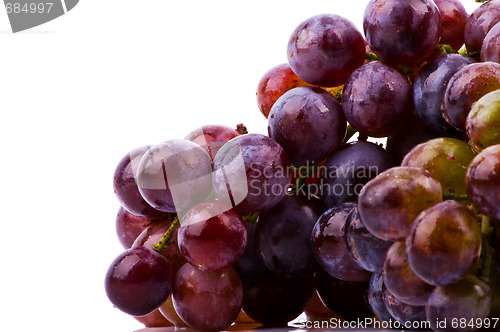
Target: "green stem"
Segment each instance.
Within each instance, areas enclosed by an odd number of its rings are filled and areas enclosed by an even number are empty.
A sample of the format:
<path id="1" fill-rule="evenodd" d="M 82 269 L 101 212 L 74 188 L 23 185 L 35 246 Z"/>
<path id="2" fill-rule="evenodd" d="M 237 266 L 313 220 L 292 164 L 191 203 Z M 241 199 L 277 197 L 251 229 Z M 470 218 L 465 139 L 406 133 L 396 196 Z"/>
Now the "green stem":
<path id="1" fill-rule="evenodd" d="M 176 227 L 180 225 L 179 217 L 175 217 L 175 218 L 169 228 L 159 242 L 153 246 L 153 250 L 154 250 L 161 254 L 164 252 L 166 246 L 171 244 L 171 239 L 173 235 L 173 233 Z"/>
<path id="2" fill-rule="evenodd" d="M 376 55 L 376 54 L 368 52 L 366 52 L 365 55 L 365 59 L 371 61 L 384 61 Z"/>
<path id="3" fill-rule="evenodd" d="M 451 200 L 462 201 L 466 201 L 468 200 L 468 196 L 465 194 L 456 194 L 452 192 L 446 192 L 444 193 L 443 194 L 443 200 Z"/>
<path id="4" fill-rule="evenodd" d="M 252 214 L 246 219 L 247 224 L 248 223 L 255 224 L 258 218 L 259 214 L 259 212 L 256 212 Z"/>
<path id="5" fill-rule="evenodd" d="M 349 124 L 347 127 L 347 130 L 345 138 L 343 142 L 343 144 L 346 144 L 349 140 L 350 139 L 357 133 L 357 130 Z"/>
<path id="6" fill-rule="evenodd" d="M 494 232 L 494 228 L 492 227 L 490 222 L 490 218 L 484 215 L 481 220 L 482 244 L 482 250 L 483 260 L 481 268 L 481 276 L 484 281 L 488 282 L 490 278 L 491 270 L 493 264 L 493 260 L 495 252 L 490 244 Z"/>

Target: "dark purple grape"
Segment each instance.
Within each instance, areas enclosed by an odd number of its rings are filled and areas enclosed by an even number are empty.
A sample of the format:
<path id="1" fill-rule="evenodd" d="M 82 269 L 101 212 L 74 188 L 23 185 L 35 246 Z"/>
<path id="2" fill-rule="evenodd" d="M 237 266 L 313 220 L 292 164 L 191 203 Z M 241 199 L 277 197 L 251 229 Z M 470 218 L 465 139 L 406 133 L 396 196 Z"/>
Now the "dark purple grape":
<path id="1" fill-rule="evenodd" d="M 491 62 L 482 62 L 467 65 L 454 74 L 447 85 L 444 102 L 444 114 L 446 121 L 461 131 L 465 131 L 465 125 L 467 116 L 470 111 L 472 106 L 476 101 L 489 92 L 500 89 L 500 64 Z"/>
<path id="2" fill-rule="evenodd" d="M 345 230 L 345 236 L 348 250 L 355 261 L 363 268 L 368 271 L 375 273 L 381 273 L 387 251 L 392 244 L 392 242 L 382 240 L 376 237 L 368 231 L 362 222 L 359 216 L 358 209 L 356 208 L 351 211 L 347 219 Z"/>
<path id="3" fill-rule="evenodd" d="M 312 198 L 308 200 L 299 196 L 292 195 L 288 195 L 279 203 L 275 206 L 261 213 L 258 220 L 255 231 L 256 241 L 256 248 L 266 266 L 272 271 L 281 275 L 288 276 L 295 276 L 315 273 L 317 266 L 311 247 L 311 233 L 316 222 L 321 215 L 326 209 L 320 200 Z"/>
<path id="4" fill-rule="evenodd" d="M 466 185 L 469 198 L 476 208 L 481 212 L 488 216 L 498 219 L 500 219 L 500 145 L 494 145 L 485 149 L 474 158 L 468 168 L 466 176 Z"/>
<path id="5" fill-rule="evenodd" d="M 427 172 L 436 180 L 441 184 L 444 195 L 466 195 L 465 180 L 465 176 L 467 167 L 474 157 L 474 153 L 469 144 L 463 141 L 452 138 L 437 138 L 420 144 L 415 147 L 406 155 L 401 164 L 402 166 L 417 167 L 422 169 Z"/>
<path id="6" fill-rule="evenodd" d="M 388 63 L 396 65 L 414 65 L 426 59 L 433 53 L 437 46 L 442 32 L 442 24 L 440 12 L 433 0 L 370 0 L 364 12 L 363 26 L 367 42 L 374 53 Z"/>
<path id="7" fill-rule="evenodd" d="M 172 222 L 165 220 L 161 221 L 156 221 L 145 228 L 135 240 L 132 247 L 139 247 L 139 246 L 151 248 L 160 241 L 170 227 Z M 179 229 L 177 226 L 173 232 L 169 243 L 165 246 L 163 251 L 161 254 L 168 260 L 174 271 L 176 271 L 188 261 L 185 258 L 181 253 L 178 246 L 178 233 Z"/>
<path id="8" fill-rule="evenodd" d="M 300 78 L 308 83 L 319 86 L 333 87 L 342 85 L 353 70 L 362 65 L 364 61 L 365 49 L 365 42 L 363 37 L 352 22 L 340 16 L 331 14 L 322 14 L 310 18 L 301 23 L 292 34 L 288 43 L 287 53 L 289 62 L 292 69 Z"/>
<path id="9" fill-rule="evenodd" d="M 414 273 L 426 282 L 432 285 L 446 285 L 456 282 L 464 277 L 471 269 L 479 258 L 481 247 L 481 231 L 475 215 L 463 205 L 454 200 L 447 200 L 429 208 L 418 215 L 406 240 L 406 251 L 409 265 Z"/>
<path id="10" fill-rule="evenodd" d="M 238 274 L 242 283 L 243 290 L 247 290 L 257 285 L 268 270 L 257 251 L 256 245 L 255 234 L 256 224 L 246 222 L 247 238 L 247 243 L 244 254 L 237 262 L 232 265 Z"/>
<path id="11" fill-rule="evenodd" d="M 344 281 L 331 276 L 327 273 L 321 270 L 316 272 L 315 279 L 317 292 L 321 300 L 327 308 L 339 315 L 346 320 L 353 320 L 369 318 L 373 317 L 373 313 L 367 303 L 364 290 L 367 286 L 365 282 Z"/>
<path id="12" fill-rule="evenodd" d="M 113 186 L 116 196 L 123 207 L 129 212 L 137 216 L 147 218 L 156 218 L 161 216 L 163 212 L 156 210 L 144 200 L 139 191 L 136 181 L 138 173 L 138 166 L 141 159 L 151 146 L 143 146 L 132 151 L 122 158 L 115 170 L 113 181 Z"/>
<path id="13" fill-rule="evenodd" d="M 500 21 L 500 0 L 494 0 L 486 2 L 476 9 L 469 17 L 466 24 L 464 34 L 466 47 L 469 52 L 480 50 L 485 37 L 489 31 L 496 23 Z"/>
<path id="14" fill-rule="evenodd" d="M 401 72 L 397 69 L 378 61 L 374 61 L 366 64 L 354 71 L 345 84 L 342 96 L 342 108 L 346 118 L 351 125 L 361 133 L 373 137 L 383 137 L 393 135 L 397 130 L 411 115 L 413 107 L 412 96 L 412 88 L 409 79 Z"/>
<path id="15" fill-rule="evenodd" d="M 306 165 L 312 165 L 322 161 L 337 148 L 341 145 L 345 137 L 347 124 L 339 102 L 329 93 L 322 89 L 311 87 L 299 87 L 288 91 L 279 98 L 272 108 L 268 120 L 268 128 L 269 136 L 281 145 L 290 157 L 292 163 L 297 166 Z"/>
<path id="16" fill-rule="evenodd" d="M 205 125 L 190 132 L 184 139 L 194 142 L 204 148 L 213 160 L 218 151 L 225 143 L 234 138 L 240 135 L 236 130 L 226 126 L 222 125 Z"/>
<path id="17" fill-rule="evenodd" d="M 489 61 L 493 62 L 500 63 L 500 23 L 496 23 L 490 30 L 485 37 L 481 47 L 481 51 L 480 55 L 481 61 Z"/>
<path id="18" fill-rule="evenodd" d="M 337 206 L 342 203 L 348 201 L 356 201 L 360 191 L 363 185 L 380 173 L 391 167 L 396 166 L 394 159 L 382 146 L 369 142 L 361 141 L 357 141 L 345 145 L 334 151 L 326 161 L 324 165 L 325 175 L 325 182 L 323 188 L 325 205 L 329 208 Z"/>
<path id="19" fill-rule="evenodd" d="M 143 247 L 138 247 L 129 249 L 121 254 L 113 261 L 106 274 L 105 281 L 105 290 L 109 299 L 114 306 L 126 313 L 133 316 L 144 316 L 159 308 L 167 299 L 170 296 L 175 272 L 166 258 L 151 249 Z"/>
<path id="20" fill-rule="evenodd" d="M 268 118 L 271 109 L 275 102 L 286 92 L 294 88 L 302 86 L 307 86 L 308 84 L 303 81 L 293 72 L 288 63 L 278 65 L 272 68 L 262 76 L 257 86 L 257 103 L 260 110 L 263 115 Z"/>
<path id="21" fill-rule="evenodd" d="M 371 273 L 363 269 L 351 256 L 347 247 L 345 236 L 346 221 L 349 214 L 352 210 L 356 208 L 356 204 L 352 202 L 345 202 L 338 206 L 327 210 L 317 221 L 312 232 L 312 248 L 317 261 L 325 271 L 332 276 L 345 281 L 365 281 L 370 278 Z"/>
<path id="22" fill-rule="evenodd" d="M 176 274 L 172 295 L 173 303 L 175 310 L 183 321 L 191 327 L 198 330 L 214 330 L 218 331 L 223 330 L 232 324 L 240 312 L 243 300 L 243 292 L 240 279 L 234 269 L 230 268 L 212 272 L 207 272 L 198 270 L 187 262 Z"/>
<path id="23" fill-rule="evenodd" d="M 392 317 L 398 322 L 403 325 L 408 326 L 412 326 L 412 322 L 418 325 L 426 321 L 425 306 L 415 306 L 407 304 L 397 299 L 387 288 L 388 287 L 383 286 L 383 299 L 386 306 L 387 310 Z"/>
<path id="24" fill-rule="evenodd" d="M 465 66 L 474 62 L 473 59 L 464 55 L 454 54 L 445 54 L 440 56 L 425 65 L 418 74 L 413 83 L 413 97 L 416 111 L 418 115 L 427 127 L 435 132 L 445 136 L 458 134 L 456 129 L 446 122 L 443 116 L 444 100 L 447 85 L 453 75 Z M 447 4 L 447 1 L 442 2 Z"/>
<path id="25" fill-rule="evenodd" d="M 213 185 L 218 197 L 225 203 L 229 203 L 241 212 L 254 212 L 266 210 L 277 204 L 287 193 L 291 179 L 289 158 L 281 146 L 269 137 L 259 134 L 246 134 L 235 138 L 224 145 L 217 154 L 214 161 Z"/>
<path id="26" fill-rule="evenodd" d="M 413 148 L 419 144 L 441 136 L 428 128 L 417 115 L 413 115 L 407 123 L 401 126 L 399 130 L 395 134 L 388 137 L 386 145 L 386 150 L 400 163 L 408 152 Z"/>
<path id="27" fill-rule="evenodd" d="M 247 236 L 245 224 L 238 213 L 228 207 L 221 202 L 215 201 L 200 204 L 188 211 L 181 221 L 181 226 L 179 230 L 178 239 L 179 247 L 180 251 L 192 265 L 203 271 L 214 271 L 223 269 L 229 267 L 234 263 L 243 255 L 247 242 Z"/>
<path id="28" fill-rule="evenodd" d="M 411 269 L 407 260 L 404 242 L 395 242 L 390 248 L 387 253 L 383 267 L 383 278 L 385 285 L 397 299 L 405 303 L 416 306 L 424 306 L 434 287 L 421 280 Z"/>
<path id="29" fill-rule="evenodd" d="M 266 326 L 285 326 L 303 312 L 314 293 L 315 289 L 314 279 L 313 275 L 300 277 L 285 277 L 268 272 L 256 286 L 244 292 L 244 297 L 242 309 L 252 319 Z"/>
<path id="30" fill-rule="evenodd" d="M 459 0 L 434 0 L 434 1 L 438 8 L 442 19 L 442 30 L 440 42 L 442 44 L 448 44 L 455 50 L 459 50 L 464 43 L 464 32 L 466 23 L 468 18 L 468 14 L 465 8 Z"/>
<path id="31" fill-rule="evenodd" d="M 493 322 L 486 319 L 490 313 L 491 305 L 491 294 L 489 286 L 473 275 L 468 275 L 463 279 L 456 283 L 449 285 L 436 287 L 429 298 L 426 307 L 426 316 L 431 325 L 433 331 L 460 331 L 465 332 L 474 331 L 479 328 L 493 329 Z M 446 326 L 443 322 L 439 326 L 436 322 L 442 322 L 446 321 Z"/>
<path id="32" fill-rule="evenodd" d="M 138 166 L 137 174 L 137 181 L 140 193 L 147 202 L 155 208 L 164 212 L 184 212 L 197 204 L 206 200 L 212 189 L 211 180 L 212 165 L 210 157 L 206 151 L 197 144 L 186 140 L 174 139 L 157 145 L 149 149 L 142 158 Z"/>
<path id="33" fill-rule="evenodd" d="M 383 240 L 394 242 L 402 240 L 406 237 L 415 218 L 419 213 L 442 200 L 442 192 L 441 185 L 426 172 L 418 168 L 401 166 L 392 168 L 381 173 L 364 186 L 358 198 L 358 208 L 361 219 L 366 228 L 374 235 Z"/>
<path id="34" fill-rule="evenodd" d="M 476 151 L 480 151 L 483 149 L 493 145 L 500 144 L 500 139 L 498 129 L 500 126 L 500 90 L 496 90 L 486 94 L 475 103 L 470 111 L 466 121 L 466 129 L 470 142 L 469 142 Z"/>
<path id="35" fill-rule="evenodd" d="M 139 235 L 145 228 L 149 223 L 149 219 L 141 217 L 136 216 L 127 211 L 123 206 L 120 206 L 119 210 L 117 214 L 116 221 L 115 225 L 118 238 L 121 244 L 125 249 L 129 249 L 132 245 L 135 240 Z"/>
<path id="36" fill-rule="evenodd" d="M 382 274 L 376 274 L 374 273 L 370 279 L 366 295 L 369 306 L 377 318 L 383 322 L 391 321 L 393 318 L 387 309 L 384 301 L 383 294 L 383 290 L 384 286 Z"/>

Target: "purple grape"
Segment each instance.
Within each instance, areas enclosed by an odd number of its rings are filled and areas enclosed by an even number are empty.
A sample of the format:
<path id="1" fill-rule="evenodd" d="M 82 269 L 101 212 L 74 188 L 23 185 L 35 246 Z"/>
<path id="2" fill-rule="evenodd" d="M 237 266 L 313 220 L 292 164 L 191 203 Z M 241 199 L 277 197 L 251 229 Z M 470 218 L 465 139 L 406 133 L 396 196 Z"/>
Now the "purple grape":
<path id="1" fill-rule="evenodd" d="M 215 201 L 200 204 L 188 211 L 186 215 L 182 218 L 178 236 L 179 247 L 180 251 L 192 265 L 203 271 L 214 271 L 223 269 L 229 267 L 234 263 L 243 255 L 247 242 L 247 236 L 245 223 L 234 209 L 230 209 L 220 202 Z"/>
<path id="2" fill-rule="evenodd" d="M 415 79 L 413 85 L 413 96 L 416 112 L 428 128 L 442 135 L 457 135 L 458 133 L 456 129 L 446 122 L 443 116 L 444 100 L 447 85 L 453 75 L 465 66 L 474 62 L 472 58 L 463 55 L 455 54 L 445 54 L 439 56 L 424 66 Z"/>
<path id="3" fill-rule="evenodd" d="M 469 17 L 466 24 L 464 34 L 466 47 L 469 52 L 480 50 L 485 37 L 489 31 L 496 23 L 500 21 L 500 0 L 494 0 L 486 2 L 476 9 Z"/>
<path id="4" fill-rule="evenodd" d="M 452 330 L 465 332 L 474 331 L 478 328 L 484 327 L 486 329 L 493 328 L 491 321 L 486 319 L 490 313 L 491 305 L 491 292 L 489 286 L 473 275 L 468 275 L 463 279 L 456 283 L 449 285 L 436 287 L 429 298 L 426 307 L 426 316 L 431 325 L 433 331 L 448 331 Z M 439 327 L 436 322 L 442 322 L 446 320 L 446 327 L 443 323 Z"/>
<path id="5" fill-rule="evenodd" d="M 500 63 L 500 23 L 496 23 L 490 30 L 485 37 L 481 47 L 481 51 L 480 55 L 481 61 L 489 61 L 493 62 Z"/>
<path id="6" fill-rule="evenodd" d="M 314 293 L 315 289 L 314 279 L 312 275 L 300 277 L 285 277 L 269 272 L 268 272 L 256 286 L 244 292 L 244 296 L 242 309 L 252 319 L 266 326 L 285 326 L 303 312 Z"/>
<path id="7" fill-rule="evenodd" d="M 332 276 L 345 281 L 365 281 L 370 278 L 371 273 L 365 270 L 354 261 L 349 252 L 345 237 L 345 230 L 347 217 L 352 210 L 356 208 L 356 204 L 351 202 L 347 202 L 335 207 L 327 210 L 317 221 L 312 232 L 312 248 L 317 261 L 325 271 Z"/>
<path id="8" fill-rule="evenodd" d="M 438 8 L 442 19 L 442 31 L 440 43 L 443 44 L 448 44 L 455 50 L 459 50 L 464 43 L 464 32 L 466 23 L 468 18 L 468 14 L 465 8 L 459 0 L 434 0 L 434 1 Z"/>
<path id="9" fill-rule="evenodd" d="M 401 166 L 392 168 L 381 173 L 364 186 L 358 198 L 358 208 L 361 219 L 368 230 L 374 235 L 383 240 L 394 242 L 402 240 L 406 237 L 415 218 L 419 213 L 443 200 L 441 185 L 426 172 L 418 168 Z"/>
<path id="10" fill-rule="evenodd" d="M 500 145 L 494 145 L 485 149 L 475 157 L 467 169 L 466 180 L 466 184 L 468 196 L 471 201 L 478 210 L 486 215 L 496 219 L 500 219 Z"/>
<path id="11" fill-rule="evenodd" d="M 369 142 L 357 141 L 345 145 L 334 151 L 326 161 L 324 165 L 326 176 L 325 183 L 323 187 L 325 205 L 329 208 L 337 206 L 343 202 L 356 200 L 363 185 L 380 173 L 391 167 L 396 166 L 396 163 L 393 157 L 379 145 Z"/>
<path id="12" fill-rule="evenodd" d="M 194 142 L 204 148 L 213 160 L 218 151 L 225 143 L 234 138 L 240 135 L 237 131 L 229 127 L 222 125 L 205 125 L 190 132 L 184 139 Z"/>
<path id="13" fill-rule="evenodd" d="M 386 254 L 392 242 L 382 240 L 376 237 L 368 231 L 362 222 L 359 216 L 358 209 L 356 208 L 351 211 L 347 219 L 345 230 L 345 236 L 348 250 L 354 260 L 365 270 L 375 273 L 381 273 Z"/>
<path id="14" fill-rule="evenodd" d="M 240 312 L 243 300 L 243 292 L 240 280 L 236 272 L 231 268 L 227 268 L 219 271 L 209 272 L 202 271 L 197 269 L 187 262 L 176 274 L 172 295 L 173 303 L 175 310 L 183 321 L 194 329 L 201 330 L 213 330 L 218 331 L 223 330 L 232 324 Z"/>
<path id="15" fill-rule="evenodd" d="M 432 0 L 370 0 L 364 12 L 363 26 L 367 42 L 373 52 L 388 63 L 395 65 L 414 65 L 426 59 L 435 51 L 442 33 L 442 23 L 439 9 Z"/>
<path id="16" fill-rule="evenodd" d="M 277 204 L 286 194 L 291 182 L 290 165 L 289 158 L 281 146 L 269 137 L 259 134 L 246 134 L 235 138 L 224 145 L 217 154 L 214 161 L 213 183 L 215 191 L 220 199 L 225 202 L 230 202 L 239 212 L 254 212 L 266 210 Z"/>
<path id="17" fill-rule="evenodd" d="M 135 240 L 139 235 L 145 228 L 149 223 L 149 219 L 141 217 L 136 216 L 127 211 L 123 206 L 120 206 L 119 210 L 117 214 L 116 221 L 115 225 L 118 238 L 121 244 L 125 249 L 129 249 L 132 245 Z"/>
<path id="18" fill-rule="evenodd" d="M 292 195 L 288 195 L 279 203 L 275 206 L 261 213 L 258 220 L 255 231 L 256 241 L 256 247 L 263 261 L 268 268 L 275 273 L 286 276 L 295 276 L 315 273 L 317 266 L 313 252 L 312 253 L 310 236 L 316 222 L 321 215 L 326 209 L 320 200 L 312 198 L 308 200 L 299 196 Z"/>
<path id="19" fill-rule="evenodd" d="M 447 200 L 431 207 L 420 213 L 414 221 L 410 232 L 406 240 L 406 251 L 408 262 L 412 270 L 419 278 L 432 285 L 446 285 L 459 281 L 469 272 L 479 258 L 481 247 L 481 231 L 475 215 L 463 205 L 454 200 Z"/>
<path id="20" fill-rule="evenodd" d="M 491 62 L 482 62 L 467 65 L 454 74 L 447 85 L 444 102 L 444 114 L 446 121 L 459 130 L 465 131 L 465 125 L 467 116 L 470 111 L 473 104 L 484 95 L 495 90 L 500 89 L 500 64 Z"/>
<path id="21" fill-rule="evenodd" d="M 411 323 L 421 324 L 421 323 L 426 321 L 425 306 L 415 306 L 407 304 L 397 299 L 387 288 L 388 287 L 383 286 L 383 299 L 386 306 L 387 310 L 392 317 L 398 322 L 403 325 L 407 325 L 411 326 Z"/>
<path id="22" fill-rule="evenodd" d="M 290 157 L 293 164 L 297 166 L 315 164 L 320 162 L 341 145 L 346 133 L 346 122 L 340 104 L 331 94 L 320 88 L 308 87 L 299 87 L 288 91 L 279 98 L 272 108 L 268 120 L 268 126 L 269 136 L 281 145 Z"/>
<path id="23" fill-rule="evenodd" d="M 373 317 L 373 313 L 367 303 L 365 295 L 366 283 L 357 281 L 343 281 L 330 275 L 322 270 L 316 271 L 315 279 L 317 292 L 321 300 L 327 308 L 339 315 L 344 319 L 349 320 L 353 320 L 369 318 Z"/>
<path id="24" fill-rule="evenodd" d="M 160 220 L 152 223 L 143 230 L 133 243 L 132 247 L 136 247 L 143 246 L 141 247 L 151 248 L 160 241 L 171 225 L 171 222 L 166 220 Z M 185 258 L 181 253 L 178 246 L 178 233 L 179 229 L 177 226 L 173 232 L 169 243 L 165 246 L 163 251 L 161 254 L 168 260 L 174 271 L 176 271 L 188 261 Z"/>
<path id="25" fill-rule="evenodd" d="M 393 135 L 397 130 L 411 115 L 413 107 L 412 98 L 412 88 L 409 79 L 401 72 L 397 69 L 378 61 L 374 61 L 366 64 L 354 71 L 345 84 L 342 96 L 342 108 L 347 119 L 350 124 L 361 133 L 373 137 L 383 137 Z"/>
<path id="26" fill-rule="evenodd" d="M 138 247 L 129 249 L 121 254 L 113 261 L 106 274 L 105 281 L 105 287 L 106 293 L 111 303 L 119 309 L 128 314 L 134 316 L 144 316 L 159 308 L 167 299 L 170 296 L 175 272 L 166 258 L 151 249 L 143 247 Z"/>
<path id="27" fill-rule="evenodd" d="M 197 144 L 189 141 L 176 139 L 167 141 L 150 148 L 144 155 L 139 163 L 137 180 L 140 193 L 145 200 L 156 209 L 165 212 L 184 212 L 197 204 L 206 200 L 212 189 L 211 178 L 212 165 L 210 157 L 206 151 Z"/>
<path id="28" fill-rule="evenodd" d="M 257 251 L 256 245 L 255 234 L 256 224 L 246 222 L 247 238 L 247 244 L 243 255 L 233 266 L 240 278 L 244 291 L 256 286 L 260 281 L 268 270 Z"/>
<path id="29" fill-rule="evenodd" d="M 365 43 L 363 37 L 352 22 L 340 16 L 331 14 L 322 14 L 310 18 L 301 23 L 295 30 L 289 40 L 287 52 L 290 65 L 292 69 L 302 80 L 313 85 L 329 87 L 339 86 L 343 84 L 352 71 L 363 64 L 365 52 Z"/>
<path id="30" fill-rule="evenodd" d="M 466 123 L 467 136 L 469 137 L 471 146 L 477 151 L 481 151 L 483 149 L 493 145 L 500 144 L 500 139 L 498 129 L 500 126 L 500 90 L 496 90 L 486 94 L 477 101 L 473 106 L 467 118 Z"/>
<path id="31" fill-rule="evenodd" d="M 377 274 L 373 273 L 371 277 L 369 283 L 366 296 L 370 308 L 377 318 L 383 322 L 391 321 L 393 318 L 387 309 L 384 301 L 383 294 L 383 290 L 384 286 L 382 274 Z"/>
<path id="32" fill-rule="evenodd" d="M 396 242 L 388 250 L 383 267 L 383 276 L 384 284 L 397 299 L 405 303 L 416 306 L 424 306 L 434 287 L 428 284 L 419 278 L 411 269 L 408 263 L 405 250 L 406 250 L 404 242 Z"/>
<path id="33" fill-rule="evenodd" d="M 141 159 L 151 146 L 144 146 L 133 150 L 123 157 L 120 161 L 115 170 L 113 182 L 114 191 L 119 201 L 124 208 L 133 215 L 145 218 L 155 218 L 160 217 L 163 213 L 155 209 L 143 199 L 139 191 L 136 181 L 138 173 L 138 166 Z"/>

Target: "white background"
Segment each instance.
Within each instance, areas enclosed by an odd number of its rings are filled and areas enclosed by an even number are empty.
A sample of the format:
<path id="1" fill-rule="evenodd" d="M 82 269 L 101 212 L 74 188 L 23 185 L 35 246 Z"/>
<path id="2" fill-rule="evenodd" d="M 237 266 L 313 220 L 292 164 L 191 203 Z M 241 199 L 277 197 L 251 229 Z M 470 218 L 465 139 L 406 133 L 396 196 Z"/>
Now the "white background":
<path id="1" fill-rule="evenodd" d="M 112 175 L 119 160 L 133 148 L 183 136 L 200 125 L 216 123 L 232 126 L 244 122 L 251 132 L 266 133 L 267 122 L 256 107 L 255 94 L 257 82 L 268 69 L 286 61 L 286 47 L 290 34 L 299 23 L 310 16 L 322 13 L 334 13 L 350 19 L 360 28 L 366 0 L 293 1 L 255 1 L 83 0 L 67 15 L 23 33 L 11 34 L 6 13 L 0 9 L 0 115 L 1 177 L 0 300 L 0 330 L 103 331 L 132 331 L 143 326 L 111 306 L 105 295 L 103 283 L 105 273 L 111 261 L 122 251 L 115 234 L 115 217 L 119 206 L 112 191 Z M 473 0 L 462 0 L 469 13 L 478 6 Z"/>

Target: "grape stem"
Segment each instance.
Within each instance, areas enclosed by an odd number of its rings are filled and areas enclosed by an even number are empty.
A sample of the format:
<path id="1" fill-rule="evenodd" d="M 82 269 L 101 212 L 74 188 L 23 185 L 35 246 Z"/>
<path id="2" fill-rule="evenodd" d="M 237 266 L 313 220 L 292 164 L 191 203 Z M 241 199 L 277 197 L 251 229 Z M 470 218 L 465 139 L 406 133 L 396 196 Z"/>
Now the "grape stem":
<path id="1" fill-rule="evenodd" d="M 346 144 L 357 132 L 357 130 L 349 124 L 347 127 L 346 135 L 344 139 L 343 144 Z"/>
<path id="2" fill-rule="evenodd" d="M 179 218 L 176 216 L 169 228 L 159 242 L 155 244 L 152 248 L 157 252 L 161 254 L 163 253 L 166 247 L 166 246 L 171 244 L 171 239 L 173 235 L 174 229 L 180 225 L 180 223 Z"/>
<path id="3" fill-rule="evenodd" d="M 368 52 L 366 52 L 365 55 L 365 59 L 369 61 L 381 61 L 383 60 L 376 55 L 376 54 Z"/>
<path id="4" fill-rule="evenodd" d="M 466 201 L 468 200 L 468 196 L 465 194 L 457 194 L 453 192 L 446 192 L 444 193 L 443 194 L 443 200 L 451 200 L 462 201 Z"/>
<path id="5" fill-rule="evenodd" d="M 483 215 L 481 219 L 482 247 L 482 253 L 483 259 L 481 267 L 481 277 L 485 282 L 489 282 L 491 270 L 493 262 L 494 250 L 490 244 L 491 239 L 494 232 L 494 228 L 491 225 L 489 217 Z"/>

